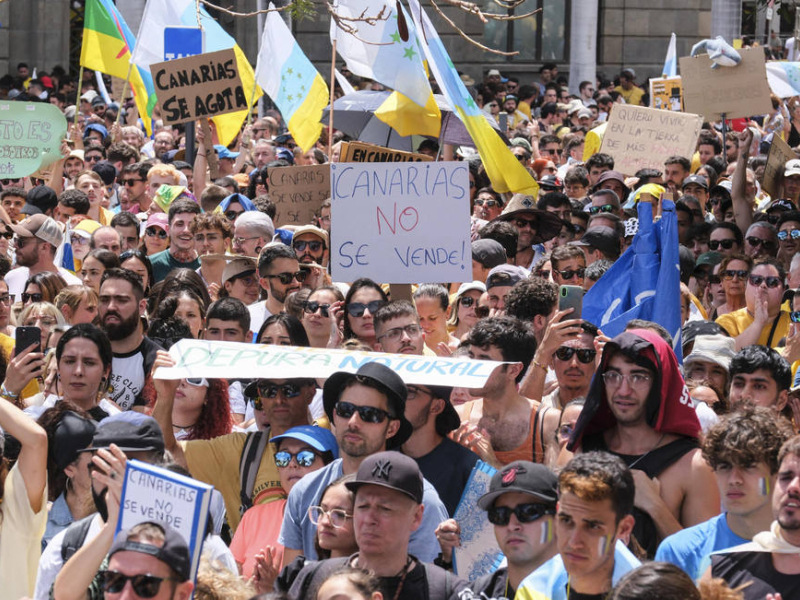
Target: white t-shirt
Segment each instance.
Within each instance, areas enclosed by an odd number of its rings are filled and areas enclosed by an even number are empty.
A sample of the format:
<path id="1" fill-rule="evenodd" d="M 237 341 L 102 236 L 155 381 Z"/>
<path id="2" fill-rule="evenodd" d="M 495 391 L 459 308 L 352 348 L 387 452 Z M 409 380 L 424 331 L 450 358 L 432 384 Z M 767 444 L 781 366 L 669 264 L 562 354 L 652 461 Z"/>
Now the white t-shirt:
<path id="1" fill-rule="evenodd" d="M 795 49 L 795 37 L 789 37 L 785 43 L 784 46 L 787 52 L 787 61 L 796 61 L 800 60 L 800 48 Z"/>
<path id="2" fill-rule="evenodd" d="M 9 290 L 9 294 L 15 297 L 15 301 L 19 301 L 22 293 L 25 291 L 24 288 L 26 282 L 30 276 L 30 271 L 28 267 L 18 267 L 8 272 L 4 278 Z M 83 282 L 75 275 L 64 268 L 58 267 L 58 272 L 64 279 L 68 285 L 81 285 Z"/>
<path id="3" fill-rule="evenodd" d="M 264 321 L 272 315 L 272 313 L 266 309 L 266 300 L 261 300 L 246 307 L 250 313 L 250 330 L 256 335 Z"/>

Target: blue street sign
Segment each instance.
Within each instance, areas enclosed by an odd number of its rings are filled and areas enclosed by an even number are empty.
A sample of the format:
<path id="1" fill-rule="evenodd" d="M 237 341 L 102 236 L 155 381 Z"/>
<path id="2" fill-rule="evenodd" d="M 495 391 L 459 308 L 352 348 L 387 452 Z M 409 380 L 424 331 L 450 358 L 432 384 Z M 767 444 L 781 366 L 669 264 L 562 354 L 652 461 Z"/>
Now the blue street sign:
<path id="1" fill-rule="evenodd" d="M 203 31 L 198 27 L 188 27 L 181 26 L 177 27 L 165 27 L 164 34 L 164 60 L 166 61 L 198 55 L 203 53 L 204 46 L 203 41 Z"/>

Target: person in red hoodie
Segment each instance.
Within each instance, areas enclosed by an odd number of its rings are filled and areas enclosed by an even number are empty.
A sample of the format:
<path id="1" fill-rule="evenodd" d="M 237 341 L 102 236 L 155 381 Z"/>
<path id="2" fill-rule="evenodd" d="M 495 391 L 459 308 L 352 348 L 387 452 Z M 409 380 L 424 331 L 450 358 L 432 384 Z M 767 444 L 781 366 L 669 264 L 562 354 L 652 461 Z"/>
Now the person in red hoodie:
<path id="1" fill-rule="evenodd" d="M 575 453 L 597 450 L 609 452 L 621 458 L 633 472 L 636 488 L 633 535 L 651 559 L 661 539 L 684 528 L 704 521 L 719 513 L 719 497 L 712 471 L 702 457 L 698 442 L 701 428 L 672 349 L 660 336 L 649 330 L 635 329 L 620 334 L 605 345 L 600 366 L 590 388 L 584 408 L 559 463 L 564 464 Z"/>

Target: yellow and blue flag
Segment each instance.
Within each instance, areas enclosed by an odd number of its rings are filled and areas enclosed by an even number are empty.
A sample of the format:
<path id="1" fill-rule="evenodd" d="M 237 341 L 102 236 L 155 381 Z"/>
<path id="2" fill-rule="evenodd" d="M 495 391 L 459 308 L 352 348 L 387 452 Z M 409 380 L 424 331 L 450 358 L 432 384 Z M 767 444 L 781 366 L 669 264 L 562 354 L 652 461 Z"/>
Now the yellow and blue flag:
<path id="1" fill-rule="evenodd" d="M 275 11 L 267 14 L 255 76 L 257 82 L 272 99 L 278 107 L 296 143 L 306 152 L 317 142 L 322 131 L 321 119 L 323 110 L 328 105 L 328 87 L 322 77 L 300 48 L 283 19 Z"/>

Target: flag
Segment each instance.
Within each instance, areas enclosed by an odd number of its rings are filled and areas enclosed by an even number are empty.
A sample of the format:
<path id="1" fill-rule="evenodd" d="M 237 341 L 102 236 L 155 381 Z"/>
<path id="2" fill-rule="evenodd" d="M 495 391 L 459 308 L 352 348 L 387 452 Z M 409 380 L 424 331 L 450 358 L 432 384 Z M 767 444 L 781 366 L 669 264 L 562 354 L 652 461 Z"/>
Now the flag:
<path id="1" fill-rule="evenodd" d="M 666 56 L 666 57 L 663 69 L 663 77 L 677 77 L 677 63 L 676 40 L 676 34 L 672 33 Z"/>
<path id="2" fill-rule="evenodd" d="M 648 202 L 637 203 L 639 228 L 631 246 L 594 285 L 584 296 L 582 317 L 600 328 L 605 335 L 612 338 L 623 331 L 631 319 L 644 319 L 661 324 L 674 337 L 673 349 L 679 361 L 682 362 L 679 252 L 675 204 L 665 199 L 662 203 L 662 218 L 656 223 L 652 223 L 652 205 Z"/>
<path id="3" fill-rule="evenodd" d="M 329 104 L 328 87 L 322 77 L 301 49 L 284 21 L 277 12 L 269 12 L 266 17 L 255 75 L 257 82 L 277 105 L 295 141 L 305 153 L 319 140 L 323 127 L 321 121 L 323 109 Z"/>
<path id="4" fill-rule="evenodd" d="M 338 53 L 343 57 L 348 67 L 354 74 L 374 80 L 401 93 L 422 108 L 427 104 L 431 90 L 423 64 L 419 42 L 412 23 L 400 3 L 389 0 L 339 0 L 335 5 L 336 13 L 342 17 L 357 19 L 363 16 L 376 16 L 382 10 L 385 17 L 371 25 L 364 22 L 349 22 L 357 31 L 355 35 L 342 30 L 332 18 L 330 36 L 332 41 L 336 40 Z M 397 8 L 403 10 L 399 14 Z"/>
<path id="5" fill-rule="evenodd" d="M 164 31 L 166 27 L 197 27 L 198 23 L 197 3 L 193 0 L 148 0 L 144 10 L 139 31 L 138 42 L 130 59 L 134 64 L 148 72 L 151 64 L 164 62 Z M 232 37 L 200 5 L 199 10 L 200 20 L 204 33 L 204 52 L 213 52 L 226 49 L 233 49 L 236 56 L 237 70 L 240 75 L 245 95 L 249 102 L 251 97 L 257 99 L 263 94 L 257 87 L 253 96 L 254 72 L 243 51 Z M 248 109 L 236 112 L 212 117 L 220 144 L 227 145 L 235 138 L 248 114 Z M 155 106 L 155 91 L 151 99 Z"/>
<path id="6" fill-rule="evenodd" d="M 80 60 L 80 65 L 124 80 L 128 79 L 138 111 L 148 135 L 152 135 L 151 114 L 156 102 L 155 90 L 149 70 L 136 66 L 130 68 L 131 55 L 137 48 L 136 39 L 111 0 L 86 0 L 84 27 Z"/>
<path id="7" fill-rule="evenodd" d="M 538 193 L 538 185 L 531 175 L 511 152 L 483 115 L 464 85 L 431 22 L 417 0 L 409 0 L 412 14 L 421 44 L 427 59 L 427 63 L 447 100 L 463 123 L 471 136 L 495 191 L 502 193 L 510 192 L 523 193 L 536 197 Z"/>
<path id="8" fill-rule="evenodd" d="M 770 61 L 766 63 L 767 78 L 769 86 L 772 92 L 780 98 L 787 98 L 800 95 L 800 62 L 774 61 Z"/>
<path id="9" fill-rule="evenodd" d="M 68 222 L 66 226 L 66 231 L 64 237 L 64 241 L 60 249 L 61 253 L 61 267 L 73 273 L 76 272 L 74 257 L 71 245 L 71 224 Z"/>
<path id="10" fill-rule="evenodd" d="M 340 86 L 344 95 L 347 95 L 355 92 L 355 90 L 348 80 L 345 77 L 338 69 L 335 69 L 335 76 L 336 80 Z"/>
<path id="11" fill-rule="evenodd" d="M 377 118 L 397 131 L 401 136 L 420 135 L 425 135 L 433 137 L 439 137 L 442 119 L 440 110 L 432 93 L 430 95 L 424 107 L 418 105 L 399 92 L 395 91 L 390 94 L 374 113 Z"/>

